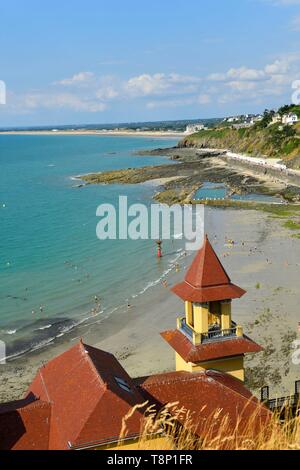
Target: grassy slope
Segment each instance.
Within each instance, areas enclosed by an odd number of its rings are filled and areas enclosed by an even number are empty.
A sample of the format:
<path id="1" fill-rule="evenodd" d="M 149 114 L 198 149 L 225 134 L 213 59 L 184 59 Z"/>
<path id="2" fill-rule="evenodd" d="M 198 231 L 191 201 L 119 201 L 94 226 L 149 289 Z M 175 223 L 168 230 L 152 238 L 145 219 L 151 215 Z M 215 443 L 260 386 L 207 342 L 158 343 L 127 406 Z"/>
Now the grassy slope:
<path id="1" fill-rule="evenodd" d="M 186 137 L 181 143 L 182 146 L 204 148 L 220 148 L 229 149 L 236 152 L 247 153 L 254 156 L 263 155 L 275 158 L 280 158 L 288 162 L 288 165 L 296 168 L 300 168 L 300 122 L 292 127 L 286 125 L 281 131 L 278 124 L 273 125 L 266 127 L 261 127 L 256 125 L 250 128 L 242 129 L 235 129 L 226 127 L 202 131 Z"/>

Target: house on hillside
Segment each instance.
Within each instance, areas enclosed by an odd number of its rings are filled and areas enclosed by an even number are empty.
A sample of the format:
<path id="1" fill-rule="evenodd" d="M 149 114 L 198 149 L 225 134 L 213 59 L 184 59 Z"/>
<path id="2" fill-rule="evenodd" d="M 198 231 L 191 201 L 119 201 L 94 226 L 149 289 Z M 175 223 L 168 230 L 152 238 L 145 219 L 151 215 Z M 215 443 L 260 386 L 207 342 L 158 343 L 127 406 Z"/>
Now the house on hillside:
<path id="1" fill-rule="evenodd" d="M 205 126 L 201 123 L 197 123 L 199 124 L 193 124 L 187 125 L 186 129 L 185 134 L 192 134 L 201 131 L 205 129 Z"/>
<path id="2" fill-rule="evenodd" d="M 276 113 L 272 118 L 272 120 L 270 124 L 273 125 L 273 124 L 282 123 L 282 116 L 278 113 Z"/>
<path id="3" fill-rule="evenodd" d="M 290 113 L 283 115 L 282 119 L 282 123 L 286 125 L 292 125 L 298 122 L 298 118 L 297 114 L 293 113 Z"/>

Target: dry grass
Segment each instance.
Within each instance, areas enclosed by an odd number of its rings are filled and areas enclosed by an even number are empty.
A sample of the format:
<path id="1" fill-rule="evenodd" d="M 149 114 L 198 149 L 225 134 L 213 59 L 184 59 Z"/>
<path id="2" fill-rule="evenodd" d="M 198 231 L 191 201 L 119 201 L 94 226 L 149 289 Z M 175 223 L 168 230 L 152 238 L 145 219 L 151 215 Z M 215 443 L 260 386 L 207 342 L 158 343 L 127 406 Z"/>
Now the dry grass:
<path id="1" fill-rule="evenodd" d="M 192 421 L 192 417 L 186 409 L 177 409 L 177 403 L 166 405 L 158 414 L 153 407 L 149 407 L 145 414 L 139 440 L 136 445 L 136 450 L 300 450 L 300 412 L 293 418 L 286 413 L 282 420 L 283 410 L 280 415 L 274 413 L 263 425 L 257 414 L 258 410 L 246 421 L 238 418 L 234 428 L 228 416 L 224 416 L 221 410 L 216 410 L 212 415 L 201 422 L 201 438 L 195 436 L 195 426 Z M 124 419 L 120 441 L 127 435 L 126 423 L 139 406 L 134 408 Z"/>

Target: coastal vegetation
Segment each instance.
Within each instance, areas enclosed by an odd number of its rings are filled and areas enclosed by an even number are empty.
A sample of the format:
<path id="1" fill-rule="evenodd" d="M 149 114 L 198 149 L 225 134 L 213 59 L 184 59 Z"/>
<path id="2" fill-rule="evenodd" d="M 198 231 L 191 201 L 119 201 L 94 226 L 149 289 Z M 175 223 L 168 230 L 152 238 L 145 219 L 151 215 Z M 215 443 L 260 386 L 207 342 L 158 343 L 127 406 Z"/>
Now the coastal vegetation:
<path id="1" fill-rule="evenodd" d="M 294 168 L 300 168 L 300 121 L 292 125 L 283 125 L 279 122 L 271 123 L 276 111 L 265 110 L 262 120 L 249 127 L 242 127 L 220 123 L 215 128 L 203 130 L 188 136 L 183 139 L 180 145 L 186 147 L 229 149 L 234 152 L 237 152 L 259 156 L 263 155 L 269 157 L 280 158 L 286 162 L 287 166 Z M 290 105 L 281 107 L 277 112 L 281 116 L 287 113 L 294 113 L 300 118 L 300 106 Z"/>
<path id="2" fill-rule="evenodd" d="M 237 419 L 237 426 L 233 429 L 228 415 L 221 416 L 221 410 L 217 409 L 203 422 L 203 438 L 195 437 L 194 427 L 192 426 L 190 413 L 185 409 L 178 409 L 178 405 L 174 403 L 166 405 L 158 414 L 152 407 L 148 409 L 142 424 L 142 429 L 138 445 L 138 450 L 182 450 L 187 451 L 194 450 L 198 451 L 205 450 L 300 450 L 300 416 L 298 412 L 295 417 L 291 416 L 288 411 L 283 409 L 281 413 L 274 413 L 261 425 L 257 426 L 257 412 L 253 413 L 246 422 Z M 126 434 L 126 424 L 133 412 L 132 410 L 123 420 L 122 439 Z M 163 436 L 165 439 L 157 439 L 157 436 Z M 178 422 L 183 423 L 179 427 Z"/>
<path id="3" fill-rule="evenodd" d="M 298 223 L 293 220 L 289 220 L 284 223 L 284 227 L 289 229 L 292 230 L 300 230 L 300 223 Z"/>

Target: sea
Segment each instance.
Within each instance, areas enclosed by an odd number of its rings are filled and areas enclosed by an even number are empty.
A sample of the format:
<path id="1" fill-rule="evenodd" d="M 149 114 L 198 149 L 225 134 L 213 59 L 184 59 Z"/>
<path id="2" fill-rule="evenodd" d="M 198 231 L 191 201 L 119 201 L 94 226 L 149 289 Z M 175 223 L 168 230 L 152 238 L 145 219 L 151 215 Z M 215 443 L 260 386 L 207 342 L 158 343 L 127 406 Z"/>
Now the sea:
<path id="1" fill-rule="evenodd" d="M 2 134 L 0 140 L 0 339 L 5 342 L 8 360 L 48 346 L 71 332 L 76 326 L 93 322 L 96 317 L 113 315 L 115 310 L 132 303 L 137 296 L 141 295 L 162 281 L 183 253 L 183 241 L 175 233 L 173 240 L 164 244 L 164 257 L 159 263 L 156 256 L 156 243 L 152 240 L 99 240 L 96 235 L 96 229 L 99 219 L 96 215 L 97 206 L 104 203 L 111 204 L 117 207 L 120 195 L 127 196 L 129 203 L 151 204 L 153 193 L 159 189 L 151 184 L 125 185 L 81 185 L 76 176 L 93 172 L 170 163 L 168 157 L 148 156 L 139 156 L 135 153 L 140 150 L 175 146 L 178 139 L 122 136 L 6 135 Z"/>

